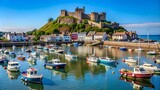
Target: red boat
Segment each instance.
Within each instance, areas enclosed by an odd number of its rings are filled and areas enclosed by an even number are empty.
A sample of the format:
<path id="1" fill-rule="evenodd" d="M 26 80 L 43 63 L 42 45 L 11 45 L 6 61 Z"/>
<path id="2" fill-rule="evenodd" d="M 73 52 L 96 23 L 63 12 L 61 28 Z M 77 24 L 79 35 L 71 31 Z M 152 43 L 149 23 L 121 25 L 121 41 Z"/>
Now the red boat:
<path id="1" fill-rule="evenodd" d="M 129 70 L 123 69 L 120 70 L 120 74 L 125 76 L 128 77 L 126 76 L 137 78 L 150 78 L 154 75 L 153 74 L 149 72 L 144 70 L 144 69 L 139 67 L 135 67 L 133 71 Z"/>

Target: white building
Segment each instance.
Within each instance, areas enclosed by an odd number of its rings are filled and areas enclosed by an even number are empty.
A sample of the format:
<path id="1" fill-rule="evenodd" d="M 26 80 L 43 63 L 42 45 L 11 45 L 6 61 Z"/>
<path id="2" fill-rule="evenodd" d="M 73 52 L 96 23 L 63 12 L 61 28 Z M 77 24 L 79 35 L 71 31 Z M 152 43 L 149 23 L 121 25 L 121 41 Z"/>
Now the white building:
<path id="1" fill-rule="evenodd" d="M 87 33 L 85 32 L 79 32 L 78 35 L 78 40 L 81 41 L 85 41 L 85 38 Z"/>
<path id="2" fill-rule="evenodd" d="M 68 42 L 66 41 L 71 41 L 71 37 L 67 34 L 61 34 L 59 35 L 61 39 L 61 41 Z"/>
<path id="3" fill-rule="evenodd" d="M 85 38 L 85 41 L 93 41 L 94 39 L 95 31 L 90 31 Z"/>
<path id="4" fill-rule="evenodd" d="M 7 32 L 6 32 L 4 36 L 7 40 L 12 41 L 18 42 L 21 41 L 26 41 L 27 39 L 27 35 L 24 33 L 17 33 L 13 32 L 15 33 Z"/>
<path id="5" fill-rule="evenodd" d="M 112 35 L 112 39 L 115 40 L 126 40 L 127 39 L 127 35 L 126 32 L 116 32 Z"/>
<path id="6" fill-rule="evenodd" d="M 107 39 L 107 35 L 106 32 L 96 32 L 96 34 L 94 36 L 94 40 L 106 41 L 105 40 Z"/>

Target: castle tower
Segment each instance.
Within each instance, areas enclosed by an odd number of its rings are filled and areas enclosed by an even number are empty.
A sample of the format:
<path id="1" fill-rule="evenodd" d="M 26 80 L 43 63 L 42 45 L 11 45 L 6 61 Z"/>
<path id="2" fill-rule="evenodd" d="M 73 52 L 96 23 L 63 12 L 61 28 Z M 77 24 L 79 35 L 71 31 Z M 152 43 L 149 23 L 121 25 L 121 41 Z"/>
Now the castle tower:
<path id="1" fill-rule="evenodd" d="M 83 19 L 83 15 L 85 11 L 85 7 L 81 8 L 76 7 L 78 8 L 75 9 L 76 17 L 76 18 L 81 19 Z"/>
<path id="2" fill-rule="evenodd" d="M 65 10 L 61 10 L 61 15 L 59 16 L 67 16 L 67 11 Z"/>
<path id="3" fill-rule="evenodd" d="M 101 12 L 99 15 L 99 21 L 106 21 L 106 13 L 105 12 Z"/>
<path id="4" fill-rule="evenodd" d="M 99 20 L 98 17 L 98 13 L 94 12 L 91 12 L 91 20 L 94 21 L 98 21 Z"/>

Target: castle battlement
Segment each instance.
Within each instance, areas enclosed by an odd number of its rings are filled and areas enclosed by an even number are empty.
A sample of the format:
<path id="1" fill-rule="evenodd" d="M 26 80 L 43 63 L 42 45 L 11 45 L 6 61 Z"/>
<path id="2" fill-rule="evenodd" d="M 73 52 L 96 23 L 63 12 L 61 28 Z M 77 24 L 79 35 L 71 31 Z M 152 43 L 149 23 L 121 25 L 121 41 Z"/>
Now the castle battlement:
<path id="1" fill-rule="evenodd" d="M 106 13 L 104 12 L 99 12 L 101 13 L 95 12 L 91 12 L 91 14 L 86 14 L 85 11 L 85 7 L 81 8 L 77 8 L 79 7 L 75 8 L 75 11 L 73 12 L 69 12 L 66 10 L 61 10 L 61 15 L 59 16 L 72 16 L 78 19 L 86 19 L 98 22 L 99 21 L 105 21 L 106 19 Z"/>

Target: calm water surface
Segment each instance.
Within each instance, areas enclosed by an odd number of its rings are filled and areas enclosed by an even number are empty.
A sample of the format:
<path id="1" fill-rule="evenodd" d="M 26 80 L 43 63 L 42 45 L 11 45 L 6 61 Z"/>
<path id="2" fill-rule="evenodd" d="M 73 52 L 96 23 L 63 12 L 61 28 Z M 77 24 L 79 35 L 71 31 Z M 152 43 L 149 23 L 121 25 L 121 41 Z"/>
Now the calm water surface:
<path id="1" fill-rule="evenodd" d="M 131 69 L 132 71 L 132 65 L 128 65 L 122 62 L 122 58 L 126 58 L 129 56 L 133 56 L 137 57 L 137 52 L 121 51 L 115 48 L 109 48 L 91 47 L 87 46 L 73 47 L 69 47 L 65 46 L 62 48 L 66 51 L 65 52 L 69 51 L 75 54 L 78 54 L 78 60 L 66 60 L 63 54 L 62 55 L 60 54 L 50 53 L 46 51 L 38 51 L 45 54 L 49 56 L 48 60 L 50 60 L 53 58 L 59 58 L 62 62 L 66 62 L 67 64 L 66 68 L 63 70 L 52 70 L 46 69 L 44 68 L 44 64 L 45 60 L 40 60 L 39 56 L 37 59 L 38 59 L 36 64 L 35 65 L 31 64 L 26 61 L 20 61 L 13 57 L 7 57 L 13 60 L 15 60 L 19 62 L 21 66 L 21 69 L 19 73 L 13 73 L 8 71 L 3 68 L 3 63 L 0 67 L 0 90 L 32 90 L 30 89 L 39 90 L 70 90 L 122 90 L 133 90 L 135 86 L 140 87 L 142 88 L 139 90 L 160 90 L 160 76 L 156 75 L 155 75 L 147 82 L 143 82 L 139 83 L 138 81 L 126 80 L 121 80 L 119 70 L 122 68 Z M 21 81 L 21 76 L 20 72 L 25 71 L 29 66 L 36 67 L 39 71 L 39 73 L 42 73 L 44 78 L 43 79 L 43 84 L 37 84 L 29 83 L 27 84 Z M 87 63 L 86 60 L 86 56 L 91 54 L 95 54 L 97 56 L 107 56 L 116 60 L 118 64 L 116 65 L 108 65 L 100 63 L 99 64 L 95 63 Z M 157 56 L 147 56 L 145 51 L 140 53 L 140 64 L 143 64 L 143 62 L 151 63 L 156 66 L 160 67 L 160 65 L 154 63 L 153 59 L 156 58 L 160 58 L 160 56 L 156 55 Z M 18 48 L 14 51 L 18 54 L 21 52 L 21 48 Z M 29 53 L 24 52 L 24 54 L 27 58 L 29 55 Z"/>

